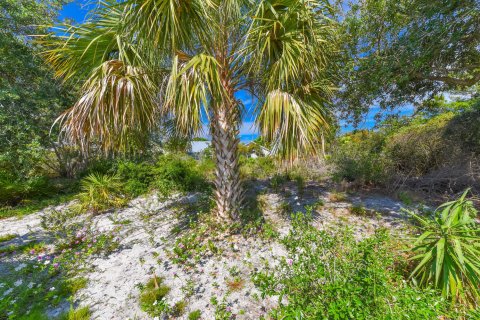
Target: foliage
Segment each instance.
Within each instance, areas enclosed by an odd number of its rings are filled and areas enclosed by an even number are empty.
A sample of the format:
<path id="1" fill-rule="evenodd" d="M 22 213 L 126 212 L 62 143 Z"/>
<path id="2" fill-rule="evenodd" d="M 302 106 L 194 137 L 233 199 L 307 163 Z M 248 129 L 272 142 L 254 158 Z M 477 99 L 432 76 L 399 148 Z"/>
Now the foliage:
<path id="1" fill-rule="evenodd" d="M 68 1 L 58 0 L 30 1 L 26 0 L 1 0 L 0 5 L 0 78 L 0 152 L 0 176 L 9 173 L 11 181 L 22 185 L 28 183 L 28 179 L 41 175 L 42 169 L 46 155 L 51 153 L 46 149 L 56 149 L 54 142 L 57 135 L 54 131 L 50 136 L 50 128 L 55 118 L 61 110 L 67 107 L 72 101 L 74 89 L 65 87 L 53 79 L 53 75 L 37 54 L 42 49 L 31 42 L 32 36 L 46 31 L 45 26 L 54 23 L 62 5 Z M 57 162 L 57 158 L 54 152 L 51 161 Z"/>
<path id="2" fill-rule="evenodd" d="M 199 310 L 195 310 L 191 312 L 188 315 L 188 320 L 199 320 L 201 317 L 201 311 Z"/>
<path id="3" fill-rule="evenodd" d="M 339 103 L 342 110 L 360 120 L 360 115 L 368 111 L 369 106 L 378 105 L 384 110 L 401 107 L 407 103 L 415 104 L 419 101 L 445 91 L 460 89 L 467 89 L 476 85 L 480 79 L 480 73 L 477 62 L 480 58 L 479 41 L 478 35 L 480 31 L 480 11 L 476 0 L 453 1 L 435 0 L 387 0 L 381 1 L 367 0 L 351 4 L 345 14 L 338 19 L 342 21 L 344 52 L 345 56 Z"/>
<path id="4" fill-rule="evenodd" d="M 387 167 L 387 161 L 382 155 L 382 151 L 384 143 L 384 137 L 379 133 L 364 131 L 360 131 L 355 133 L 347 134 L 340 138 L 332 153 L 331 160 L 335 165 L 334 179 L 339 180 L 354 181 L 360 184 L 383 184 L 388 174 Z"/>
<path id="5" fill-rule="evenodd" d="M 240 157 L 240 171 L 244 179 L 253 179 L 251 180 L 260 179 L 266 179 L 271 177 L 277 171 L 276 166 L 275 160 L 270 157 L 266 157 L 250 158 Z"/>
<path id="6" fill-rule="evenodd" d="M 149 280 L 145 286 L 141 286 L 140 289 L 141 291 L 139 301 L 141 307 L 143 311 L 147 312 L 151 316 L 160 316 L 164 314 L 168 314 L 170 311 L 170 306 L 166 303 L 164 299 L 171 289 L 167 286 L 163 284 L 163 278 L 159 278 L 155 274 L 154 277 Z"/>
<path id="7" fill-rule="evenodd" d="M 138 163 L 131 161 L 122 161 L 117 164 L 116 169 L 116 173 L 121 179 L 123 183 L 123 190 L 129 195 L 133 197 L 138 196 L 144 194 L 148 192 L 151 185 L 155 179 L 154 166 L 146 162 L 142 162 Z"/>
<path id="8" fill-rule="evenodd" d="M 414 189 L 418 188 L 424 191 L 443 192 L 458 192 L 470 186 L 475 190 L 480 186 L 478 159 L 480 152 L 480 112 L 478 99 L 470 99 L 444 103 L 438 112 L 419 111 L 414 117 L 391 119 L 380 123 L 378 130 L 352 132 L 339 137 L 332 150 L 331 161 L 334 165 L 334 178 L 362 185 L 374 185 L 395 189 L 402 186 L 406 186 Z"/>
<path id="9" fill-rule="evenodd" d="M 170 195 L 174 192 L 203 191 L 208 188 L 208 184 L 197 167 L 196 161 L 194 159 L 180 155 L 174 154 L 161 156 L 155 166 L 154 172 L 155 176 L 154 186 L 162 195 L 166 196 Z"/>
<path id="10" fill-rule="evenodd" d="M 125 204 L 127 199 L 122 194 L 122 189 L 123 185 L 119 176 L 115 175 L 90 174 L 81 181 L 81 192 L 77 195 L 81 208 L 84 210 L 90 210 L 95 213 L 110 209 L 111 208 L 120 207 Z"/>
<path id="11" fill-rule="evenodd" d="M 431 284 L 435 287 L 441 289 L 443 296 L 456 300 L 468 301 L 477 307 L 480 296 L 480 230 L 477 220 L 477 211 L 467 198 L 468 189 L 457 200 L 445 203 L 435 210 L 432 217 L 423 217 L 411 212 L 420 225 L 424 232 L 416 241 L 412 250 L 418 255 L 413 257 L 417 264 L 411 276 L 419 280 L 420 284 L 426 286 Z"/>
<path id="12" fill-rule="evenodd" d="M 400 274 L 392 267 L 395 263 L 394 250 L 386 230 L 377 230 L 374 236 L 356 242 L 351 231 L 345 230 L 334 233 L 318 230 L 310 224 L 311 215 L 299 213 L 293 216 L 293 228 L 282 241 L 287 251 L 287 256 L 278 258 L 278 263 L 273 266 L 266 265 L 265 269 L 256 273 L 252 279 L 264 296 L 278 296 L 279 306 L 270 313 L 274 319 L 294 318 L 303 319 L 432 319 L 441 316 L 449 316 L 448 303 L 438 296 L 435 291 L 428 289 L 424 290 L 411 285 L 403 280 Z"/>
<path id="13" fill-rule="evenodd" d="M 91 313 L 88 307 L 84 307 L 76 309 L 74 309 L 72 305 L 70 309 L 66 314 L 60 316 L 58 320 L 89 320 L 91 317 Z"/>

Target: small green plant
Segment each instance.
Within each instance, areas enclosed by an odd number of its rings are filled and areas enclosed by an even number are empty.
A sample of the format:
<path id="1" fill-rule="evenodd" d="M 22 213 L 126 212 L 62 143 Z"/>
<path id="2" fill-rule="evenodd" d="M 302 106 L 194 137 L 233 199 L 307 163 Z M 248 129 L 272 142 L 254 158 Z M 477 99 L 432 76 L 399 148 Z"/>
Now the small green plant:
<path id="1" fill-rule="evenodd" d="M 172 308 L 171 313 L 174 317 L 178 317 L 182 316 L 185 312 L 187 306 L 187 302 L 184 300 L 182 300 L 175 303 Z"/>
<path id="2" fill-rule="evenodd" d="M 120 207 L 126 204 L 127 200 L 126 198 L 122 196 L 122 184 L 119 176 L 102 174 L 90 174 L 81 181 L 81 191 L 78 196 L 82 210 L 90 210 L 94 213 L 98 213 L 111 208 Z"/>
<path id="3" fill-rule="evenodd" d="M 59 319 L 62 320 L 88 320 L 90 319 L 91 315 L 90 309 L 88 307 L 84 307 L 76 309 L 74 309 L 71 305 L 69 312 L 65 314 L 60 316 Z"/>
<path id="4" fill-rule="evenodd" d="M 355 205 L 350 208 L 350 213 L 354 215 L 361 216 L 370 216 L 374 215 L 374 213 L 373 211 L 368 209 L 361 205 Z"/>
<path id="5" fill-rule="evenodd" d="M 140 305 L 143 311 L 147 312 L 150 316 L 159 316 L 170 311 L 170 308 L 164 299 L 171 289 L 166 285 L 163 284 L 163 278 L 157 277 L 155 274 L 147 283 L 146 285 L 141 287 L 141 292 L 139 300 Z"/>
<path id="6" fill-rule="evenodd" d="M 17 235 L 13 234 L 6 234 L 1 236 L 0 237 L 0 243 L 2 242 L 6 242 L 11 240 L 17 237 Z"/>
<path id="7" fill-rule="evenodd" d="M 402 191 L 398 193 L 398 197 L 405 205 L 409 206 L 413 204 L 413 200 L 411 196 L 410 196 L 408 192 Z"/>
<path id="8" fill-rule="evenodd" d="M 199 320 L 201 317 L 201 311 L 199 310 L 195 310 L 191 312 L 188 315 L 188 320 Z"/>
<path id="9" fill-rule="evenodd" d="M 477 212 L 472 202 L 466 199 L 469 188 L 457 200 L 445 203 L 437 208 L 431 217 L 426 218 L 412 212 L 408 211 L 420 224 L 423 234 L 415 241 L 413 251 L 417 254 L 412 258 L 418 263 L 411 276 L 425 286 L 432 284 L 441 290 L 443 296 L 456 300 L 467 301 L 475 304 L 480 296 L 480 229 L 476 220 Z"/>

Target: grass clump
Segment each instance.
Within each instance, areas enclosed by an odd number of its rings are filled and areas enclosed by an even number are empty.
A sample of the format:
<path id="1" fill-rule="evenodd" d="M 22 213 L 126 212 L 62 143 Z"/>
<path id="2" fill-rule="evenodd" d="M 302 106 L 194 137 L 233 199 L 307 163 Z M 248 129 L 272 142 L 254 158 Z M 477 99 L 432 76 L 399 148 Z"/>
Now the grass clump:
<path id="1" fill-rule="evenodd" d="M 168 294 L 170 292 L 171 288 L 163 284 L 163 278 L 155 276 L 149 280 L 146 285 L 141 287 L 141 293 L 139 298 L 139 302 L 142 310 L 146 312 L 151 316 L 160 316 L 165 313 L 169 312 L 170 308 L 164 299 Z"/>
<path id="2" fill-rule="evenodd" d="M 118 175 L 96 174 L 90 174 L 81 181 L 81 191 L 78 196 L 82 209 L 92 211 L 93 213 L 97 213 L 116 207 L 120 207 L 126 204 L 126 199 L 122 194 L 122 189 L 123 185 L 119 176 Z"/>
<path id="3" fill-rule="evenodd" d="M 69 311 L 59 317 L 59 320 L 89 320 L 91 316 L 91 313 L 89 307 L 83 307 L 76 309 L 75 309 L 71 306 Z"/>
<path id="4" fill-rule="evenodd" d="M 2 242 L 6 242 L 11 240 L 17 237 L 19 235 L 13 234 L 6 234 L 1 236 L 0 237 L 0 243 Z"/>
<path id="5" fill-rule="evenodd" d="M 171 313 L 174 317 L 178 317 L 182 316 L 185 312 L 187 306 L 187 302 L 184 300 L 182 300 L 175 303 L 172 308 Z"/>
<path id="6" fill-rule="evenodd" d="M 188 315 L 188 320 L 197 320 L 201 318 L 201 311 L 199 310 L 195 310 L 191 312 Z"/>

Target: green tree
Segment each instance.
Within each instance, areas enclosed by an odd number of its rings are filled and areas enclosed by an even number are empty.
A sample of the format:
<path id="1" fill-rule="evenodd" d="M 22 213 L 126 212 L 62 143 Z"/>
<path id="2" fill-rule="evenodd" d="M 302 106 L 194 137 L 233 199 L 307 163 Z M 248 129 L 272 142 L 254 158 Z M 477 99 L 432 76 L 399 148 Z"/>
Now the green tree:
<path id="1" fill-rule="evenodd" d="M 480 81 L 480 6 L 478 0 L 365 0 L 344 5 L 348 10 L 342 18 L 345 51 L 345 55 L 340 98 L 341 105 L 346 113 L 358 116 L 366 112 L 371 105 L 377 103 L 384 109 L 394 108 L 406 103 L 415 103 L 447 91 L 474 87 Z"/>
<path id="2" fill-rule="evenodd" d="M 192 0 L 188 1 L 168 0 L 130 0 L 121 2 L 109 1 L 94 12 L 90 21 L 78 26 L 66 26 L 64 36 L 56 37 L 52 35 L 44 40 L 52 46 L 45 53 L 46 59 L 55 67 L 57 76 L 67 79 L 78 76 L 86 78 L 82 95 L 78 102 L 62 116 L 62 131 L 68 139 L 85 147 L 94 139 L 98 139 L 105 150 L 119 149 L 135 141 L 136 135 L 153 129 L 160 118 L 172 120 L 176 134 L 187 136 L 200 132 L 202 114 L 208 114 L 216 163 L 215 194 L 217 215 L 224 219 L 237 219 L 243 196 L 238 167 L 238 129 L 241 122 L 242 105 L 234 95 L 241 90 L 250 90 L 258 100 L 258 128 L 267 141 L 273 141 L 274 150 L 291 160 L 306 151 L 312 151 L 320 133 L 327 130 L 332 117 L 329 106 L 333 91 L 331 62 L 336 52 L 336 25 L 332 19 L 333 13 L 327 0 Z"/>
<path id="3" fill-rule="evenodd" d="M 11 175 L 13 179 L 30 175 L 36 168 L 41 155 L 45 149 L 54 147 L 53 142 L 55 136 L 49 137 L 49 131 L 53 120 L 72 102 L 67 90 L 54 81 L 53 75 L 38 56 L 39 47 L 31 42 L 31 36 L 46 31 L 41 25 L 51 24 L 56 19 L 58 11 L 66 1 L 60 0 L 44 0 L 40 1 L 20 0 L 0 0 L 0 170 L 5 174 Z"/>

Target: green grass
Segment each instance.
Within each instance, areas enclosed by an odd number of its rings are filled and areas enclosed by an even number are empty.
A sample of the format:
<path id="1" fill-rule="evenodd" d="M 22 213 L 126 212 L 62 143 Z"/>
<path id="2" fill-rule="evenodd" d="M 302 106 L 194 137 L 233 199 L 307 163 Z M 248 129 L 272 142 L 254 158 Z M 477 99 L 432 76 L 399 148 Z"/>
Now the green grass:
<path id="1" fill-rule="evenodd" d="M 22 216 L 37 212 L 49 206 L 61 204 L 72 200 L 75 194 L 66 194 L 56 195 L 50 198 L 35 200 L 28 200 L 23 203 L 13 207 L 0 207 L 0 220 L 11 217 Z"/>
<path id="2" fill-rule="evenodd" d="M 64 314 L 59 317 L 59 320 L 89 320 L 91 315 L 91 313 L 88 307 L 84 307 L 76 309 L 72 309 L 74 308 L 72 306 L 71 308 L 68 312 Z"/>
<path id="3" fill-rule="evenodd" d="M 20 252 L 20 251 L 25 253 L 33 249 L 37 252 L 42 251 L 43 251 L 44 246 L 45 244 L 41 242 L 34 242 L 36 241 L 18 245 L 12 245 L 14 244 L 4 247 L 0 248 L 0 254 L 5 254 L 3 253 L 9 254 L 15 252 Z"/>
<path id="4" fill-rule="evenodd" d="M 17 235 L 15 234 L 5 234 L 7 235 L 0 236 L 0 243 L 8 241 L 13 239 L 17 237 Z"/>

